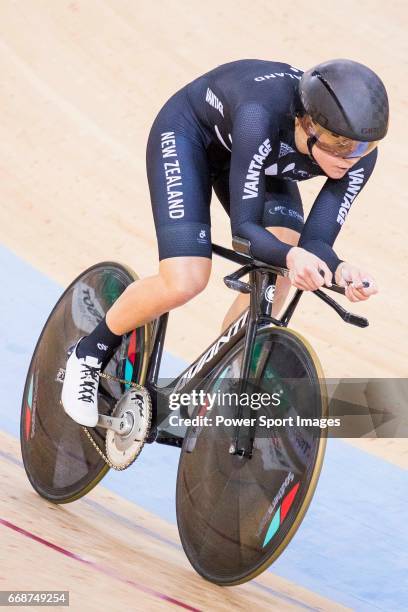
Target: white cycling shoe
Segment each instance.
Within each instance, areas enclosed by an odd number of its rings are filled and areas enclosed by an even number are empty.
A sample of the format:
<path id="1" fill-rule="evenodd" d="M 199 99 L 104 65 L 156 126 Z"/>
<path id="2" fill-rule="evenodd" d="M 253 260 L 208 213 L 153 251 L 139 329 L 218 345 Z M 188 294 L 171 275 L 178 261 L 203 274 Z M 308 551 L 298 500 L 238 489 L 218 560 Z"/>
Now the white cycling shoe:
<path id="1" fill-rule="evenodd" d="M 96 357 L 88 356 L 84 358 L 79 358 L 76 354 L 76 349 L 80 341 L 80 339 L 75 346 L 67 362 L 61 398 L 62 405 L 66 413 L 75 421 L 79 424 L 90 427 L 96 426 L 98 419 L 98 408 L 97 395 L 101 366 Z"/>

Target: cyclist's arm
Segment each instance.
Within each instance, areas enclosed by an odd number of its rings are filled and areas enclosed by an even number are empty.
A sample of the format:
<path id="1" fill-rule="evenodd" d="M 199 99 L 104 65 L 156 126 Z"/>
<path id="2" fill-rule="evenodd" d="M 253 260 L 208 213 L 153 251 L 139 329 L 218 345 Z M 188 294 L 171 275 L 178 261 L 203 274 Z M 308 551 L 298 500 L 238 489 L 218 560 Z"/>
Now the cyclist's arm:
<path id="1" fill-rule="evenodd" d="M 299 246 L 314 254 L 327 263 L 328 267 L 334 273 L 341 261 L 332 247 L 346 218 L 352 203 L 361 191 L 368 180 L 374 168 L 377 157 L 377 148 L 372 153 L 360 159 L 343 178 L 338 180 L 328 178 L 316 199 L 306 222 L 299 241 Z"/>
<path id="2" fill-rule="evenodd" d="M 286 256 L 291 247 L 274 236 L 262 226 L 262 221 L 265 197 L 265 162 L 268 156 L 275 151 L 279 144 L 279 131 L 271 122 L 270 112 L 260 104 L 253 102 L 241 106 L 235 113 L 232 137 L 232 147 L 230 177 L 230 215 L 232 234 L 247 239 L 251 242 L 251 252 L 254 257 L 264 262 L 286 267 Z"/>

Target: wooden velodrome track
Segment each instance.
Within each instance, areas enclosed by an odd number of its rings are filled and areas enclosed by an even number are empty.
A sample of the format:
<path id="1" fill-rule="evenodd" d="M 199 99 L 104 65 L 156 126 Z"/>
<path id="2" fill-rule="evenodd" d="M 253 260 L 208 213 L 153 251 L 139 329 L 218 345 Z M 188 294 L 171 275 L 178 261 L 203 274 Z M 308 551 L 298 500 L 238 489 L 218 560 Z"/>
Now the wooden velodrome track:
<path id="1" fill-rule="evenodd" d="M 368 317 L 371 324 L 366 331 L 343 325 L 336 315 L 307 294 L 292 325 L 312 341 L 328 377 L 404 377 L 407 373 L 407 327 L 405 321 L 407 290 L 406 198 L 403 186 L 407 134 L 404 62 L 407 56 L 405 3 L 401 1 L 283 2 L 228 0 L 224 2 L 117 0 L 2 0 L 0 7 L 0 243 L 62 286 L 94 262 L 111 259 L 126 262 L 143 276 L 156 271 L 157 252 L 145 172 L 145 145 L 150 125 L 163 102 L 180 86 L 217 64 L 247 56 L 286 61 L 302 68 L 332 57 L 348 57 L 367 63 L 381 74 L 388 89 L 392 113 L 389 136 L 382 145 L 376 171 L 351 212 L 335 247 L 343 257 L 362 264 L 378 278 L 381 294 L 351 309 Z M 18 445 L 12 437 L 0 432 L 2 490 L 13 494 L 1 499 L 1 547 L 0 588 L 71 589 L 71 609 L 162 609 L 184 605 L 192 609 L 341 609 L 336 604 L 268 572 L 250 584 L 232 589 L 217 589 L 195 576 L 181 551 L 175 527 L 99 486 L 86 500 L 58 509 L 40 499 L 30 488 L 20 464 Z M 212 280 L 204 293 L 171 316 L 166 350 L 188 361 L 196 357 L 216 334 L 232 296 L 221 281 L 232 266 L 214 258 Z M 357 446 L 405 469 L 408 465 L 408 451 L 405 439 L 349 441 Z M 212 207 L 213 241 L 230 245 L 228 218 L 214 198 Z M 307 210 L 321 185 L 319 179 L 301 184 Z M 106 530 L 103 547 L 94 548 L 90 543 Z"/>

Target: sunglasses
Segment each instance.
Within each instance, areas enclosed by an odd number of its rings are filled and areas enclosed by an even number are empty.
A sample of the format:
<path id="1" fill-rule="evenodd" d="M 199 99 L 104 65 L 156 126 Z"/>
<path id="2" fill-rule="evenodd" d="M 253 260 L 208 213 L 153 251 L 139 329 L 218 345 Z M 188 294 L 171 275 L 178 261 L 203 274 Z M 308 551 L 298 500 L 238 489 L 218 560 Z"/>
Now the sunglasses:
<path id="1" fill-rule="evenodd" d="M 318 148 L 334 156 L 346 159 L 363 157 L 368 154 L 377 147 L 379 141 L 366 142 L 353 140 L 334 133 L 318 124 L 308 115 L 299 118 L 300 123 L 307 136 L 315 139 L 315 143 Z"/>

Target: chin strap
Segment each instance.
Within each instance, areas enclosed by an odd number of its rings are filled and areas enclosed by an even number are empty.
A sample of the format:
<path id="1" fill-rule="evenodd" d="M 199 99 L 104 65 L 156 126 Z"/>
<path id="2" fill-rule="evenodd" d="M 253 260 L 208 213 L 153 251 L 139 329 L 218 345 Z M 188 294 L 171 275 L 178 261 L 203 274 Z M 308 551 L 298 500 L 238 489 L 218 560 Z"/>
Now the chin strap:
<path id="1" fill-rule="evenodd" d="M 310 156 L 311 160 L 316 162 L 316 161 L 313 156 L 312 149 L 313 145 L 317 142 L 317 140 L 316 136 L 309 136 L 307 140 L 307 145 L 309 153 L 309 158 Z"/>

